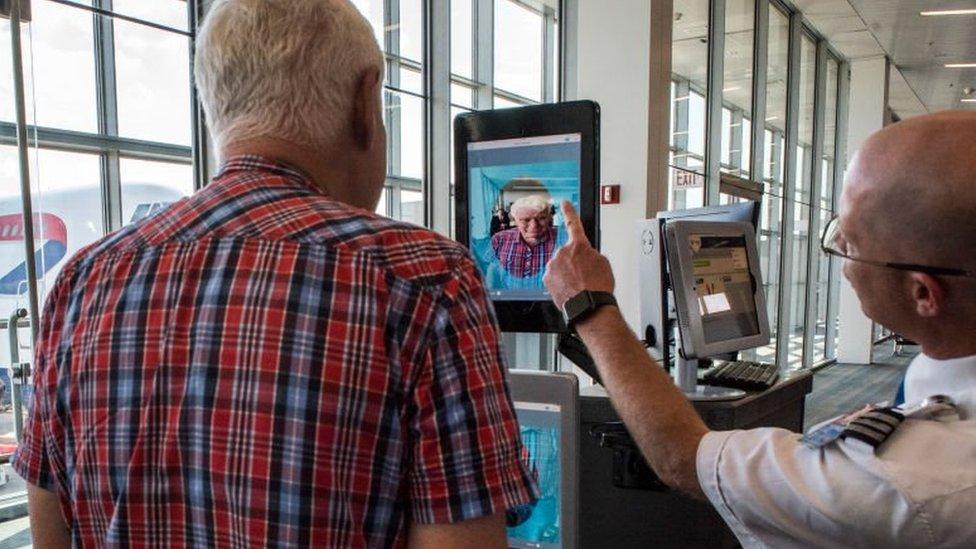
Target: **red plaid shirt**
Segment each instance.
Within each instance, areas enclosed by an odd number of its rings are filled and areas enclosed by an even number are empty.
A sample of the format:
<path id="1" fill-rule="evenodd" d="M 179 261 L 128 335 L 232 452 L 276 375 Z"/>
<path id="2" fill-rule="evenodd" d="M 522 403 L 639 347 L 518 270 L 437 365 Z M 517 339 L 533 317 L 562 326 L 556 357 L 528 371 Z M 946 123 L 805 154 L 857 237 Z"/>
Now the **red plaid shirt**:
<path id="1" fill-rule="evenodd" d="M 532 500 L 536 489 L 520 458 L 519 432 L 508 393 L 498 329 L 477 270 L 464 248 L 431 232 L 356 209 L 326 197 L 295 169 L 256 157 L 238 157 L 227 163 L 212 185 L 150 219 L 115 233 L 77 254 L 63 270 L 46 303 L 36 353 L 35 394 L 14 468 L 29 482 L 56 492 L 76 545 L 233 546 L 403 546 L 408 522 L 452 522 L 489 515 Z"/>

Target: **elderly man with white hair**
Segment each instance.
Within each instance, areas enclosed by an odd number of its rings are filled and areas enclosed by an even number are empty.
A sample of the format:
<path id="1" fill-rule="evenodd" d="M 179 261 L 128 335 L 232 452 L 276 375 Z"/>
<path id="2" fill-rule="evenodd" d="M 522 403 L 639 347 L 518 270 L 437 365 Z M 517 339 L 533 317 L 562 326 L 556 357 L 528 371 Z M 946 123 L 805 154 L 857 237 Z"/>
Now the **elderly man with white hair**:
<path id="1" fill-rule="evenodd" d="M 217 0 L 198 35 L 195 70 L 198 89 L 224 165 L 209 186 L 154 217 L 125 228 L 79 252 L 64 268 L 46 302 L 36 351 L 35 395 L 14 466 L 26 480 L 35 546 L 128 546 L 503 547 L 505 510 L 533 502 L 538 490 L 522 456 L 518 425 L 507 393 L 503 352 L 483 282 L 468 251 L 433 232 L 372 214 L 384 183 L 386 142 L 381 99 L 384 62 L 370 26 L 348 0 Z"/>
<path id="2" fill-rule="evenodd" d="M 495 233 L 491 239 L 491 247 L 501 267 L 507 275 L 515 279 L 534 279 L 542 287 L 542 277 L 546 265 L 560 244 L 557 230 L 554 226 L 550 202 L 543 195 L 529 195 L 516 200 L 511 207 L 511 217 L 516 227 Z"/>

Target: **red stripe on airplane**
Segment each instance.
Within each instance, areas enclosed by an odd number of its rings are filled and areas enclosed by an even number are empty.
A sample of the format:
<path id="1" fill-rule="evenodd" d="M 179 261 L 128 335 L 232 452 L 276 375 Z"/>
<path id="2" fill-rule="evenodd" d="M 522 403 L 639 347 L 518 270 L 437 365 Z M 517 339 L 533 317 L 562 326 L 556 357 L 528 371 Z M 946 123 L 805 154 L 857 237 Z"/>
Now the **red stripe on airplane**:
<path id="1" fill-rule="evenodd" d="M 33 223 L 35 231 L 35 238 L 46 240 L 55 240 L 67 244 L 67 232 L 65 223 L 58 217 L 49 213 L 40 213 L 33 216 Z M 0 242 L 9 241 L 21 241 L 24 237 L 24 229 L 22 214 L 9 214 L 0 216 Z"/>

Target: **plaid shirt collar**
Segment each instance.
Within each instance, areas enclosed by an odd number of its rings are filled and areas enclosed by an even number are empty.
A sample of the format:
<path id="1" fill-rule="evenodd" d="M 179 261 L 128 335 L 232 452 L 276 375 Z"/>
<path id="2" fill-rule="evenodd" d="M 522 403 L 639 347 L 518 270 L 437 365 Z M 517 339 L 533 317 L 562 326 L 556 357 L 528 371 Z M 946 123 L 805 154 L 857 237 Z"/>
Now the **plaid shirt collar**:
<path id="1" fill-rule="evenodd" d="M 327 195 L 326 191 L 315 184 L 311 176 L 299 168 L 284 161 L 265 156 L 254 154 L 243 154 L 229 157 L 223 162 L 217 174 L 212 180 L 212 185 L 238 185 L 257 182 L 259 181 L 262 186 L 277 185 L 289 186 L 290 184 L 313 191 L 317 194 Z M 282 176 L 274 179 L 244 177 L 227 177 L 237 172 L 258 172 L 269 173 Z"/>

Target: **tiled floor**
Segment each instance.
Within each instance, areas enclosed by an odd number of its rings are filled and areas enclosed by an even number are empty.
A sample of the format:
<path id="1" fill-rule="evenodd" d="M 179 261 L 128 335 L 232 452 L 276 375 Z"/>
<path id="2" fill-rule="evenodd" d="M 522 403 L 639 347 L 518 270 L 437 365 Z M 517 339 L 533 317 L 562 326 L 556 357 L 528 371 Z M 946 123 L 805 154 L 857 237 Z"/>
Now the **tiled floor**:
<path id="1" fill-rule="evenodd" d="M 865 404 L 876 403 L 893 400 L 909 363 L 917 351 L 917 348 L 906 348 L 907 355 L 896 356 L 892 354 L 892 345 L 890 343 L 876 347 L 874 356 L 875 363 L 868 365 L 835 364 L 824 369 L 815 374 L 813 392 L 807 397 L 805 421 L 805 429 L 809 427 L 860 407 Z"/>

